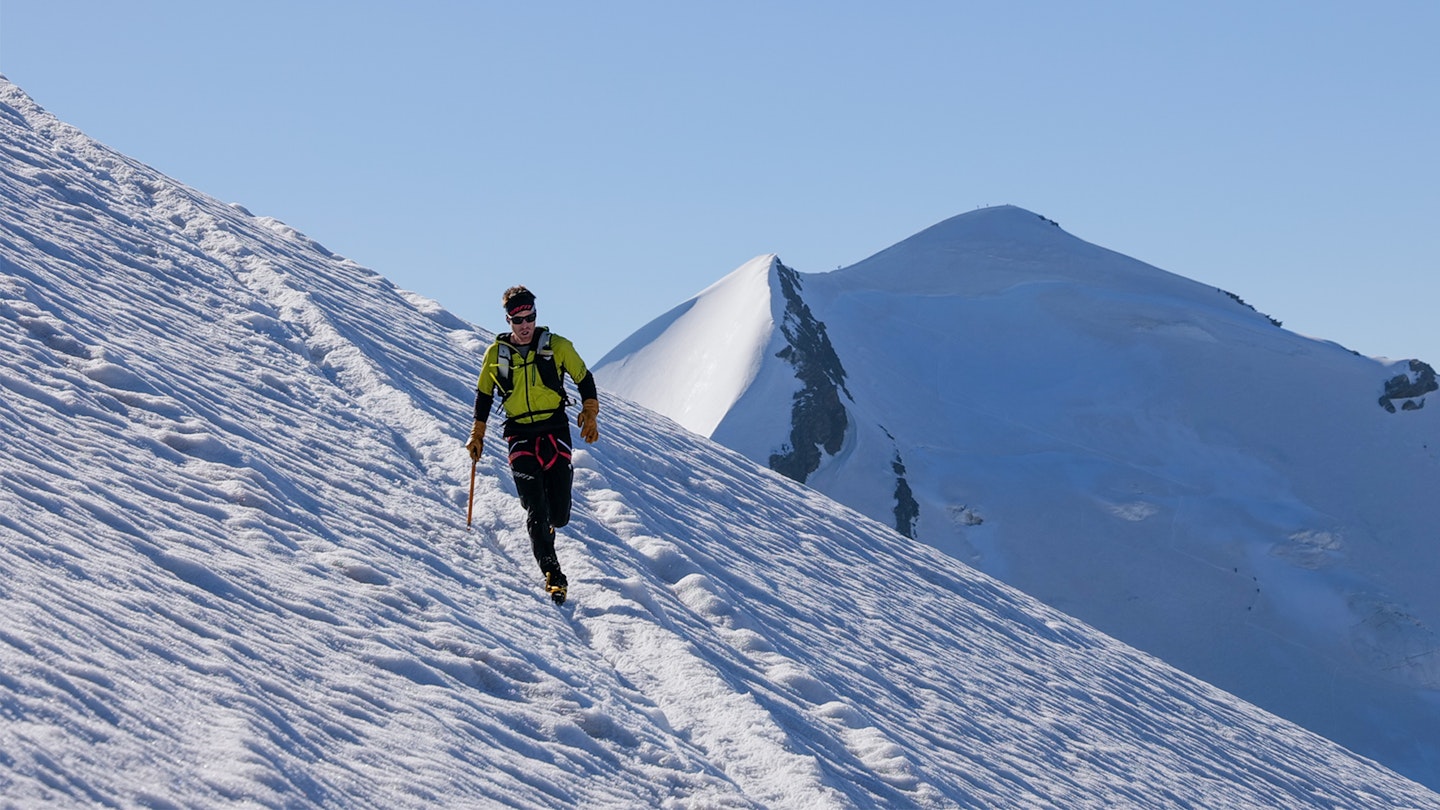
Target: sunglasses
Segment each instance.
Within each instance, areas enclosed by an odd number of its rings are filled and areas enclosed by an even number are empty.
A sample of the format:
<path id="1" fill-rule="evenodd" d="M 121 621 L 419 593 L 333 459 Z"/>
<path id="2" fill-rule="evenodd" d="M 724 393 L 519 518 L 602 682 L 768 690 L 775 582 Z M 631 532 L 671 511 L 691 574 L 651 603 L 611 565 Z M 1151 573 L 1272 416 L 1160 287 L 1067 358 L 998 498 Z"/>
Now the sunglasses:
<path id="1" fill-rule="evenodd" d="M 537 317 L 536 313 L 532 313 L 528 315 L 509 318 L 509 323 L 513 324 L 532 323 L 536 321 Z"/>

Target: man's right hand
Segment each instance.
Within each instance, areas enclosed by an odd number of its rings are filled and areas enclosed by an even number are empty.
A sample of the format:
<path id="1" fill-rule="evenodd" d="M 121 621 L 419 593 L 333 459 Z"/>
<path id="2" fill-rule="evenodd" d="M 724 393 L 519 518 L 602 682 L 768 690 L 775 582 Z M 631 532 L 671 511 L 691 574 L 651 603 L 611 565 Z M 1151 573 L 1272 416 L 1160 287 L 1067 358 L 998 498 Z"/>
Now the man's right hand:
<path id="1" fill-rule="evenodd" d="M 469 440 L 466 445 L 472 461 L 476 461 L 480 458 L 486 429 L 486 422 L 477 420 L 474 424 Z"/>

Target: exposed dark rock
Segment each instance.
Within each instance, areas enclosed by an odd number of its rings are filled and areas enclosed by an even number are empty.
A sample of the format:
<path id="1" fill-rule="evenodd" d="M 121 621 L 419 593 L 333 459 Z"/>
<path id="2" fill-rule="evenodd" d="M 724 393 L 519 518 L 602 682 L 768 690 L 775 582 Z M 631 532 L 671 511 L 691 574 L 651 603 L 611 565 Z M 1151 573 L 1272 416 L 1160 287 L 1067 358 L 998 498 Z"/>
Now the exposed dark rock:
<path id="1" fill-rule="evenodd" d="M 1386 381 L 1383 394 L 1379 399 L 1380 406 L 1390 413 L 1397 413 L 1396 401 L 1400 401 L 1399 410 L 1417 410 L 1425 406 L 1424 395 L 1440 389 L 1440 384 L 1437 380 L 1435 370 L 1429 365 L 1421 361 L 1412 359 L 1409 363 L 1409 374 L 1399 374 Z"/>
<path id="2" fill-rule="evenodd" d="M 913 539 L 915 535 L 915 524 L 919 515 L 919 505 L 914 496 L 906 478 L 906 469 L 898 450 L 892 463 L 892 468 L 896 475 L 895 506 L 894 512 L 896 523 L 894 528 L 902 534 Z"/>
<path id="3" fill-rule="evenodd" d="M 1269 315 L 1260 312 L 1236 294 L 1219 288 L 1217 290 L 1241 305 L 1254 312 L 1263 316 L 1273 325 L 1277 327 L 1282 327 L 1283 323 L 1279 320 Z"/>
<path id="4" fill-rule="evenodd" d="M 801 279 L 799 273 L 777 262 L 777 273 L 786 306 L 780 326 L 788 345 L 776 355 L 793 367 L 803 387 L 793 397 L 790 442 L 783 452 L 770 455 L 770 468 L 802 484 L 820 466 L 821 451 L 833 455 L 841 450 L 849 418 L 841 399 L 841 392 L 848 399 L 853 399 L 845 386 L 845 373 L 826 332 L 825 325 L 816 319 L 801 296 Z"/>

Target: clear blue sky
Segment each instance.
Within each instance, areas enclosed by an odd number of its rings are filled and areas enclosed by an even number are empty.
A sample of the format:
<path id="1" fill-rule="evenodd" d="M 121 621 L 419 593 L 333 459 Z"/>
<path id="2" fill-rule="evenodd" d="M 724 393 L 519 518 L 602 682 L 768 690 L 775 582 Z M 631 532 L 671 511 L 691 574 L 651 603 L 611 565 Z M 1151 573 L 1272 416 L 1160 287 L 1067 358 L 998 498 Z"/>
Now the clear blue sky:
<path id="1" fill-rule="evenodd" d="M 1369 354 L 1440 362 L 1440 3 L 1433 0 L 1132 2 L 567 2 L 71 0 L 0 0 L 0 71 L 55 114 L 91 136 L 204 192 L 284 221 L 338 252 L 488 328 L 500 328 L 499 291 L 516 282 L 537 290 L 542 316 L 593 362 L 632 331 L 758 254 L 774 252 L 803 273 L 851 264 L 950 216 L 989 204 L 1014 203 L 1055 220 L 1076 236 L 1236 294 L 1294 330 Z"/>

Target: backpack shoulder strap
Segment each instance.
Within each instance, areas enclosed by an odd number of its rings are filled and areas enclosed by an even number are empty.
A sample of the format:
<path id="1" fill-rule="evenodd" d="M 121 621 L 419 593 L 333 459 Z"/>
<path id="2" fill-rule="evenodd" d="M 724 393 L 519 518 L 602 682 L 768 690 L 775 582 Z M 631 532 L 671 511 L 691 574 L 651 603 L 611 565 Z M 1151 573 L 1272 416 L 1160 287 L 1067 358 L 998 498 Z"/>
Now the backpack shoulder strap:
<path id="1" fill-rule="evenodd" d="M 508 396 L 513 389 L 511 358 L 514 350 L 512 344 L 498 336 L 495 342 L 497 349 L 497 365 L 495 379 L 504 396 Z"/>
<path id="2" fill-rule="evenodd" d="M 536 343 L 534 363 L 542 383 L 548 388 L 560 394 L 563 405 L 568 405 L 569 401 L 554 356 L 554 351 L 551 347 L 551 333 L 547 330 L 542 330 Z M 503 337 L 497 337 L 496 381 L 503 395 L 508 397 L 514 388 L 512 356 L 517 349 Z"/>
<path id="3" fill-rule="evenodd" d="M 569 401 L 554 356 L 554 351 L 551 347 L 551 339 L 552 333 L 547 329 L 542 332 L 536 349 L 537 358 L 536 362 L 537 370 L 544 385 L 559 394 L 563 405 L 568 405 Z"/>

